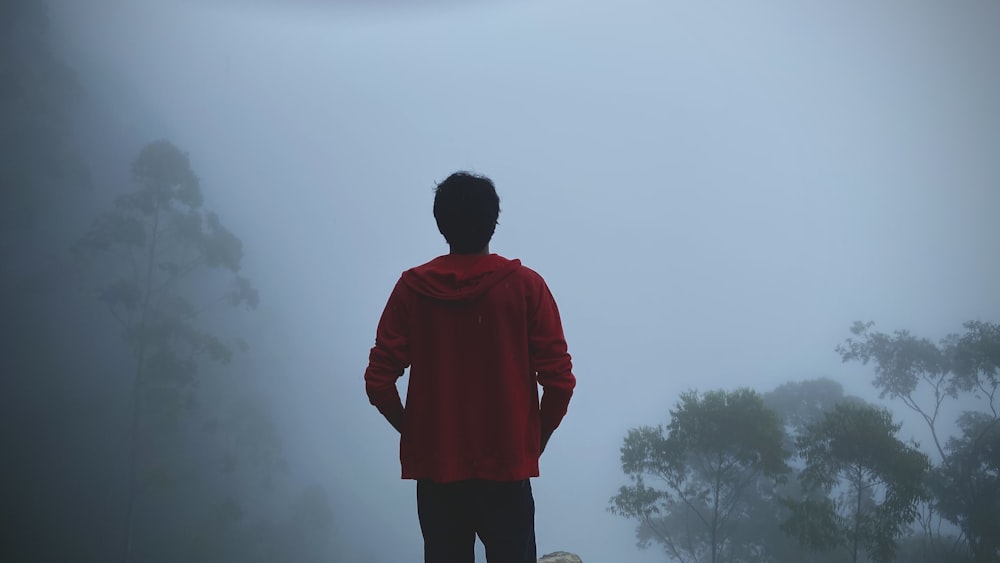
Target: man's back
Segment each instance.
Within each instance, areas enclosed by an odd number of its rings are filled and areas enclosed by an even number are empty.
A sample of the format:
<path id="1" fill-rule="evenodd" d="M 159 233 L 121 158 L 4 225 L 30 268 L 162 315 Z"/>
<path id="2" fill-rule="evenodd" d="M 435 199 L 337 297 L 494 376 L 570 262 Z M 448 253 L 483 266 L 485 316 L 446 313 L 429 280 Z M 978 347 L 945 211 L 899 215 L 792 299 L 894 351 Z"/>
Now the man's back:
<path id="1" fill-rule="evenodd" d="M 429 478 L 441 483 L 475 478 L 509 482 L 537 476 L 541 436 L 555 428 L 565 413 L 575 383 L 556 305 L 542 277 L 517 261 L 495 255 L 450 254 L 405 272 L 395 287 L 383 315 L 366 374 L 367 389 L 373 403 L 381 409 L 395 405 L 395 379 L 406 365 L 411 365 L 401 443 L 402 478 Z M 546 389 L 545 405 L 539 410 L 537 383 Z"/>

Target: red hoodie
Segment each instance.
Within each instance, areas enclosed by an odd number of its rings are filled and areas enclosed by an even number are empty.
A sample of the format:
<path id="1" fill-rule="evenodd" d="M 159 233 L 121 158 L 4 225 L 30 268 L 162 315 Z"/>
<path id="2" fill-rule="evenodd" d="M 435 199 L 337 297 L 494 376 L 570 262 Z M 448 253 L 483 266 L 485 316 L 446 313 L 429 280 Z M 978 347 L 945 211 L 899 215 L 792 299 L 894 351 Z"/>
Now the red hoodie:
<path id="1" fill-rule="evenodd" d="M 509 260 L 498 255 L 449 254 L 404 272 L 392 292 L 380 320 L 365 377 L 367 393 L 372 404 L 388 416 L 404 411 L 400 453 L 403 479 L 427 478 L 440 482 L 474 479 L 510 481 L 539 476 L 540 433 L 554 430 L 565 415 L 575 381 L 556 303 L 542 277 L 516 260 Z M 408 366 L 410 370 L 405 411 L 395 383 Z M 545 390 L 540 405 L 538 384 Z"/>

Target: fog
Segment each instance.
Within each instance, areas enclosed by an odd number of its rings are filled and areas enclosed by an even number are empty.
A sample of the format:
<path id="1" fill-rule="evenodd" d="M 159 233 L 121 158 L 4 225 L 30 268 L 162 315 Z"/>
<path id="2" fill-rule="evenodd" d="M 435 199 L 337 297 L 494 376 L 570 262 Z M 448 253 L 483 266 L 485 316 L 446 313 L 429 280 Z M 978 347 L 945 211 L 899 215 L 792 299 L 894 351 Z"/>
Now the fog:
<path id="1" fill-rule="evenodd" d="M 669 560 L 660 547 L 636 548 L 636 522 L 608 512 L 609 500 L 627 482 L 618 456 L 629 428 L 667 423 L 682 391 L 749 388 L 765 393 L 786 382 L 828 377 L 848 392 L 894 410 L 904 440 L 928 441 L 925 423 L 896 400 L 878 398 L 872 366 L 842 361 L 836 350 L 859 319 L 887 332 L 905 329 L 936 342 L 971 321 L 1000 321 L 1000 110 L 1000 6 L 989 1 L 948 5 L 925 2 L 749 3 L 641 1 L 603 2 L 354 2 L 50 0 L 47 39 L 53 55 L 72 69 L 81 88 L 68 141 L 89 170 L 89 186 L 53 201 L 36 230 L 5 235 L 7 288 L 63 257 L 117 194 L 129 191 L 130 166 L 145 144 L 165 138 L 188 155 L 206 203 L 243 243 L 241 272 L 260 292 L 257 310 L 219 314 L 214 332 L 247 340 L 249 348 L 224 367 L 200 370 L 203 408 L 246 401 L 265 412 L 283 461 L 266 494 L 244 493 L 247 505 L 286 506 L 304 490 L 328 494 L 333 537 L 344 560 L 418 561 L 422 553 L 413 482 L 399 479 L 398 436 L 365 397 L 362 377 L 382 307 L 401 271 L 448 251 L 430 215 L 434 185 L 455 170 L 471 170 L 494 179 L 503 210 L 490 250 L 521 261 L 544 276 L 559 305 L 578 384 L 567 415 L 541 459 L 541 476 L 533 481 L 539 554 L 566 549 L 592 562 Z M 15 290 L 6 292 L 7 330 L 58 342 L 44 373 L 7 350 L 4 436 L 19 435 L 3 486 L 20 509 L 16 561 L 54 561 L 52 547 L 33 552 L 42 538 L 76 549 L 82 560 L 109 561 L 121 555 L 129 397 L 128 359 L 111 319 L 76 286 L 40 294 L 50 313 L 36 333 L 17 328 L 32 314 Z M 61 488 L 27 478 L 55 474 L 71 477 Z M 120 434 L 79 430 L 78 415 L 102 429 L 121 428 Z M 70 524 L 60 512 L 67 497 L 82 514 Z M 239 487 L 257 490 L 255 469 Z"/>

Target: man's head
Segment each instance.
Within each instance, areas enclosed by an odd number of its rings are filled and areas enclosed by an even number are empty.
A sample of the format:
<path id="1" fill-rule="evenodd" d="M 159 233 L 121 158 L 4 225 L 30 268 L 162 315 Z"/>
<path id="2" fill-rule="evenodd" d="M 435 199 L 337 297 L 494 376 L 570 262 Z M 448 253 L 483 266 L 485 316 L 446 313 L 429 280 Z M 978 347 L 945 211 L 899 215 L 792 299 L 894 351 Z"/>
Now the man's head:
<path id="1" fill-rule="evenodd" d="M 494 233 L 499 213 L 499 198 L 492 182 L 489 178 L 465 172 L 455 172 L 435 187 L 433 211 L 439 230 L 450 246 L 453 253 L 469 254 L 478 253 L 486 248 Z"/>

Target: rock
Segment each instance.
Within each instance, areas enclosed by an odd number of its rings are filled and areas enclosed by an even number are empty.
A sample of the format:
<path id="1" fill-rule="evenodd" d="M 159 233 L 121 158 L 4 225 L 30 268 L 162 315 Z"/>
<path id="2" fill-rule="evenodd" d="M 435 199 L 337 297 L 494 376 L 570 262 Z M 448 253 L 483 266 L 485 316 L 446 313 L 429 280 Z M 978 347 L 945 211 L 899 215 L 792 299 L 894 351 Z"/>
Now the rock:
<path id="1" fill-rule="evenodd" d="M 581 558 L 577 555 L 568 552 L 558 551 L 542 556 L 537 563 L 583 563 Z"/>

